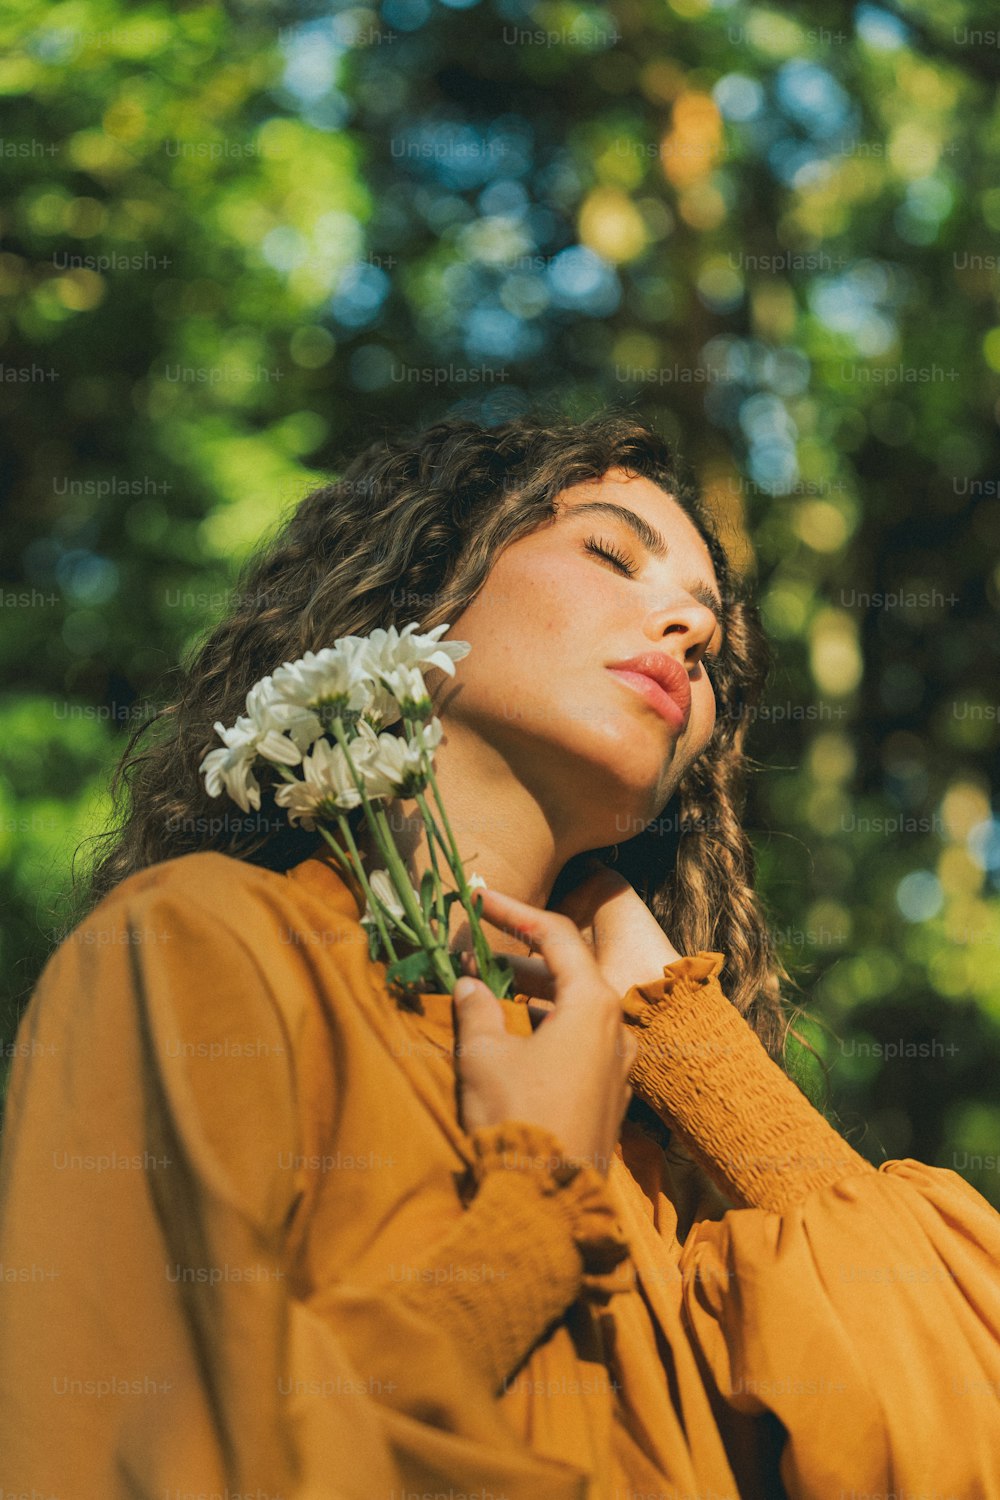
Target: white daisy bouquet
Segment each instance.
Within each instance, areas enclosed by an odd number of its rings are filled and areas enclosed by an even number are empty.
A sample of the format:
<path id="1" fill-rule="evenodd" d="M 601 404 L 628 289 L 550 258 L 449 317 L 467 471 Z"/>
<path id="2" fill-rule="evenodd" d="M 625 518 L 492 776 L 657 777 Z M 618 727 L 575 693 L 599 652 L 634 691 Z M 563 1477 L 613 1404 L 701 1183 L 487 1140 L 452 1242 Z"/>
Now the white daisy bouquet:
<path id="1" fill-rule="evenodd" d="M 261 760 L 275 766 L 285 782 L 274 791 L 275 802 L 286 810 L 290 822 L 319 832 L 333 851 L 338 868 L 363 907 L 371 958 L 388 962 L 386 981 L 404 992 L 453 991 L 458 978 L 447 947 L 451 904 L 458 900 L 468 915 L 479 975 L 499 997 L 508 995 L 513 979 L 509 964 L 492 954 L 479 922 L 481 903 L 472 895 L 482 878 L 465 872 L 435 779 L 433 753 L 444 733 L 424 681 L 422 668 L 439 667 L 449 674 L 472 647 L 466 642 L 441 640 L 447 623 L 419 635 L 417 621 L 403 628 L 376 629 L 368 636 L 344 636 L 329 647 L 284 665 L 255 684 L 246 695 L 246 711 L 233 726 L 213 725 L 225 747 L 211 750 L 199 765 L 210 797 L 226 793 L 246 812 L 260 809 L 261 789 L 253 770 Z M 415 798 L 426 827 L 430 866 L 416 891 L 397 850 L 384 805 L 393 798 Z M 367 873 L 346 814 L 360 806 L 385 867 Z M 456 889 L 442 890 L 441 859 L 450 872 Z M 400 959 L 396 947 L 404 942 L 417 950 Z M 428 785 L 437 806 L 440 822 L 425 796 Z M 404 734 L 385 732 L 402 719 Z"/>

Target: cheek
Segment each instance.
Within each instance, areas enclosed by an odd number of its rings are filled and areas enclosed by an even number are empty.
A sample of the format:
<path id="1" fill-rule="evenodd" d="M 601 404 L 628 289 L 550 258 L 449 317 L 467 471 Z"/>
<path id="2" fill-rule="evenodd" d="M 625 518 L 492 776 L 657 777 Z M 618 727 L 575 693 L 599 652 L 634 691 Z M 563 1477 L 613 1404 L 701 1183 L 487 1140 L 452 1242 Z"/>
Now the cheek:
<path id="1" fill-rule="evenodd" d="M 470 634 L 463 638 L 461 628 L 454 631 L 456 637 L 490 643 L 491 655 L 532 653 L 541 643 L 569 634 L 579 641 L 590 617 L 588 602 L 583 593 L 580 570 L 560 555 L 526 550 L 520 554 L 511 548 L 497 563 L 480 593 L 466 612 Z"/>
<path id="2" fill-rule="evenodd" d="M 500 712 L 508 699 L 520 699 L 531 693 L 533 683 L 546 675 L 540 664 L 562 654 L 554 645 L 555 636 L 569 628 L 556 579 L 528 559 L 504 558 L 499 559 L 484 586 L 449 629 L 448 637 L 469 642 L 472 650 L 458 665 L 454 682 L 463 684 L 463 692 L 456 697 L 453 711 Z"/>

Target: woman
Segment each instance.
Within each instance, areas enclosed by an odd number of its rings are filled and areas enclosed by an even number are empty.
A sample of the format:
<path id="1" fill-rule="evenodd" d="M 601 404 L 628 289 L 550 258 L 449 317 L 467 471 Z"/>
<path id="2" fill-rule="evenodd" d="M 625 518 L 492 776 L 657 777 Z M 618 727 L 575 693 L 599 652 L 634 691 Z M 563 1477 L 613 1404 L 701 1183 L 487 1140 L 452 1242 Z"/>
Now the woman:
<path id="1" fill-rule="evenodd" d="M 855 1153 L 782 1071 L 782 978 L 753 889 L 753 856 L 740 822 L 747 712 L 759 698 L 768 659 L 758 622 L 700 505 L 680 486 L 663 443 L 627 416 L 577 424 L 442 422 L 416 441 L 375 444 L 336 483 L 309 496 L 246 574 L 231 613 L 197 654 L 151 748 L 125 752 L 131 808 L 90 883 L 90 909 L 50 959 L 20 1028 L 0 1170 L 0 1381 L 5 1488 L 85 1500 L 202 1494 L 412 1500 L 414 1494 L 544 1500 L 718 1500 L 722 1497 L 1000 1496 L 1000 1217 L 957 1174 L 904 1159 L 875 1168 Z M 233 722 L 260 676 L 340 636 L 414 618 L 473 645 L 458 674 L 433 684 L 445 736 L 435 764 L 465 864 L 485 877 L 485 933 L 513 965 L 519 994 L 499 1002 L 471 974 L 455 992 L 398 1005 L 369 957 L 358 904 L 315 838 L 275 817 L 225 818 L 197 776 L 216 721 Z M 392 807 L 398 841 L 417 881 L 428 856 L 410 805 Z"/>

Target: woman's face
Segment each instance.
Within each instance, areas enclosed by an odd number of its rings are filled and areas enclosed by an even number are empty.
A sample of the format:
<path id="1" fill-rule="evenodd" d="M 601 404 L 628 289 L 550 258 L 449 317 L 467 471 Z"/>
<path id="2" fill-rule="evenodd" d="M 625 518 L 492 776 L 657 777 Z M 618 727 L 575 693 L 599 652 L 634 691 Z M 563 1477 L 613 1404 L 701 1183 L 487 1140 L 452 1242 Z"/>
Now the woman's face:
<path id="1" fill-rule="evenodd" d="M 613 469 L 602 478 L 574 485 L 559 495 L 556 519 L 510 545 L 500 554 L 479 594 L 450 625 L 449 636 L 472 643 L 453 680 L 443 679 L 435 695 L 446 738 L 461 741 L 464 754 L 474 753 L 482 776 L 503 776 L 505 764 L 536 795 L 561 841 L 585 849 L 628 840 L 660 813 L 689 766 L 709 743 L 715 723 L 715 695 L 706 667 L 719 653 L 723 639 L 720 619 L 710 606 L 720 591 L 708 549 L 694 525 L 671 497 L 651 481 Z M 667 655 L 684 670 L 690 690 L 690 712 L 686 724 L 663 716 L 647 695 L 609 670 L 608 665 L 649 653 Z M 663 556 L 643 544 L 623 518 L 586 509 L 596 504 L 624 507 L 660 534 L 667 547 Z M 609 548 L 620 560 L 599 555 L 597 547 Z"/>

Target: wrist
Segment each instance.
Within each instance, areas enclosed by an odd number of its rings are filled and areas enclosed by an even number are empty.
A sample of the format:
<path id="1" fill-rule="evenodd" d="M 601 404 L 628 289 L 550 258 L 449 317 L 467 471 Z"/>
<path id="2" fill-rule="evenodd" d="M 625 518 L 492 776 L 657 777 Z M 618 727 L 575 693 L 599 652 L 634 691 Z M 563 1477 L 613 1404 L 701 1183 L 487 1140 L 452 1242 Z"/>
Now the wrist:
<path id="1" fill-rule="evenodd" d="M 583 1296 L 605 1301 L 615 1291 L 632 1290 L 635 1279 L 628 1246 L 615 1221 L 614 1209 L 596 1172 L 565 1159 L 559 1139 L 539 1127 L 512 1121 L 469 1131 L 474 1159 L 462 1187 L 464 1210 L 437 1243 L 417 1257 L 404 1284 L 385 1289 L 397 1304 L 446 1329 L 455 1346 L 464 1350 L 496 1392 L 573 1302 Z"/>
<path id="2" fill-rule="evenodd" d="M 683 997 L 716 983 L 725 961 L 723 953 L 703 949 L 697 954 L 682 956 L 664 965 L 661 976 L 631 987 L 622 999 L 623 1019 L 639 1044 L 639 1052 L 629 1076 L 629 1084 L 635 1096 L 652 1108 L 659 1118 L 675 1131 L 679 1123 L 670 1113 L 671 1082 L 665 1075 L 672 1066 L 684 1066 L 684 1053 L 690 1070 L 693 1049 L 691 1038 L 677 1034 L 681 1016 L 679 1003 Z M 700 1058 L 711 1065 L 712 1036 L 701 1039 Z"/>
<path id="3" fill-rule="evenodd" d="M 601 1301 L 617 1291 L 630 1289 L 635 1279 L 629 1256 L 629 1244 L 619 1223 L 604 1177 L 590 1164 L 567 1155 L 558 1136 L 541 1125 L 518 1120 L 509 1120 L 474 1130 L 470 1136 L 476 1161 L 471 1171 L 479 1194 L 495 1181 L 498 1174 L 517 1174 L 525 1180 L 527 1192 L 560 1220 L 563 1239 L 571 1241 L 579 1258 L 581 1294 Z"/>
<path id="4" fill-rule="evenodd" d="M 780 1211 L 818 1187 L 852 1174 L 875 1170 L 832 1127 L 769 1056 L 754 1031 L 729 1002 L 718 983 L 725 955 L 705 950 L 665 969 L 661 979 L 632 987 L 623 1000 L 624 1019 L 636 1035 L 641 1049 L 629 1081 L 634 1091 L 668 1124 L 694 1159 L 733 1203 Z"/>
<path id="5" fill-rule="evenodd" d="M 563 1235 L 576 1249 L 580 1267 L 580 1294 L 603 1302 L 616 1292 L 624 1292 L 634 1285 L 634 1274 L 628 1254 L 628 1244 L 603 1178 L 591 1164 L 566 1155 L 558 1136 L 542 1126 L 523 1121 L 503 1121 L 498 1125 L 485 1125 L 471 1135 L 476 1160 L 472 1172 L 479 1192 L 500 1173 L 515 1173 L 525 1180 L 533 1197 L 542 1201 L 548 1213 L 558 1215 Z"/>

